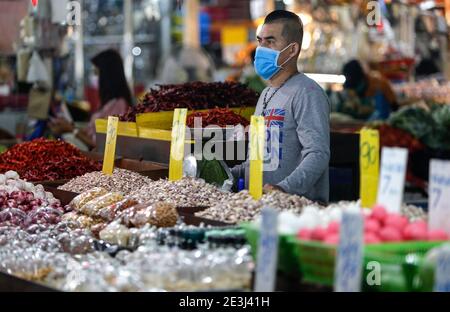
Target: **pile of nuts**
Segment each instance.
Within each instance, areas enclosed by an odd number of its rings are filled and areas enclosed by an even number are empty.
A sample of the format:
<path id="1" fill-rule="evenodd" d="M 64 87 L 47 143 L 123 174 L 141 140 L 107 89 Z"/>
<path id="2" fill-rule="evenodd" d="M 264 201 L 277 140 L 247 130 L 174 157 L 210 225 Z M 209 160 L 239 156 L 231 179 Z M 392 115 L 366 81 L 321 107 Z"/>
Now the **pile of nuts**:
<path id="1" fill-rule="evenodd" d="M 233 223 L 240 221 L 253 221 L 259 214 L 264 205 L 259 201 L 255 201 L 248 191 L 241 191 L 241 192 L 234 194 L 229 198 L 213 206 L 209 209 L 194 214 L 199 217 L 216 220 L 224 222 Z"/>
<path id="2" fill-rule="evenodd" d="M 196 213 L 196 216 L 220 221 L 230 223 L 253 221 L 260 215 L 262 208 L 269 207 L 282 211 L 289 211 L 295 214 L 300 214 L 305 206 L 311 205 L 313 202 L 305 198 L 296 195 L 292 195 L 277 191 L 273 191 L 263 195 L 263 196 L 259 201 L 255 201 L 248 191 L 242 191 L 242 192 L 235 194 L 207 210 Z"/>
<path id="3" fill-rule="evenodd" d="M 109 192 L 120 192 L 124 194 L 130 193 L 152 182 L 151 180 L 137 173 L 125 169 L 115 168 L 112 176 L 106 175 L 99 171 L 86 174 L 82 176 L 73 179 L 64 185 L 59 187 L 58 189 L 77 193 L 82 193 L 90 190 L 96 187 L 100 187 L 105 189 Z"/>
<path id="4" fill-rule="evenodd" d="M 314 203 L 304 197 L 300 197 L 300 196 L 277 191 L 274 191 L 263 195 L 261 199 L 264 206 L 278 209 L 284 211 L 288 210 L 295 214 L 300 214 L 305 206 L 311 205 Z"/>
<path id="5" fill-rule="evenodd" d="M 130 196 L 142 203 L 161 202 L 171 203 L 179 207 L 210 207 L 223 200 L 226 200 L 229 196 L 229 194 L 221 191 L 214 186 L 205 182 L 204 180 L 192 178 L 184 178 L 177 181 L 161 180 L 152 182 L 136 189 Z"/>

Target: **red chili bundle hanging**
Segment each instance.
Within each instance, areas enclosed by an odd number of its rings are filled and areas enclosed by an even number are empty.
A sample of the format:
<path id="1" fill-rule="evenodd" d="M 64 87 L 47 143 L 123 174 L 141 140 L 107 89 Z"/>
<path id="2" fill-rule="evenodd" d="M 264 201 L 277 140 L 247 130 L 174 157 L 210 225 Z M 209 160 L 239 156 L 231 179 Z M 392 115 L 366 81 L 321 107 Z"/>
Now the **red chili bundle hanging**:
<path id="1" fill-rule="evenodd" d="M 83 155 L 75 146 L 60 140 L 54 141 L 41 138 L 33 141 L 15 145 L 4 153 L 0 155 L 0 173 L 4 173 L 10 170 L 15 171 L 24 179 L 31 181 L 42 181 L 47 180 L 51 181 L 63 179 L 71 179 L 89 172 L 101 170 L 101 163 L 92 160 Z"/>
<path id="2" fill-rule="evenodd" d="M 210 110 L 206 112 L 197 112 L 190 114 L 187 118 L 187 123 L 186 121 L 188 127 L 194 128 L 195 118 L 201 118 L 203 128 L 211 125 L 215 125 L 224 128 L 228 125 L 232 126 L 241 125 L 245 127 L 249 125 L 249 121 L 243 117 L 229 109 L 225 109 L 215 108 L 217 109 Z"/>

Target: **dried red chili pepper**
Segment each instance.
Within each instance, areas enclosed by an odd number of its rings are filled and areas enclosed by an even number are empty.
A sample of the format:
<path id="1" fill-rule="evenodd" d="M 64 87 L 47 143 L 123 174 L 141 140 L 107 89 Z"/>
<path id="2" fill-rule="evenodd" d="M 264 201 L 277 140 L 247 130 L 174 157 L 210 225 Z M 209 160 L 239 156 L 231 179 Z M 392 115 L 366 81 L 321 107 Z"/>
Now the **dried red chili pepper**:
<path id="1" fill-rule="evenodd" d="M 245 127 L 249 125 L 249 121 L 243 117 L 228 109 L 224 109 L 216 108 L 217 109 L 210 110 L 206 112 L 196 112 L 189 115 L 186 122 L 187 126 L 193 128 L 194 126 L 195 118 L 202 118 L 202 127 L 206 127 L 211 125 L 215 125 L 223 128 L 228 125 L 232 126 L 241 125 Z"/>
<path id="2" fill-rule="evenodd" d="M 120 121 L 135 121 L 136 114 L 149 112 L 168 111 L 173 110 L 176 108 L 187 108 L 190 110 L 196 110 L 211 109 L 217 107 L 223 107 L 230 108 L 248 106 L 255 106 L 258 100 L 259 94 L 241 83 L 231 82 L 217 82 L 211 83 L 195 82 L 176 85 L 159 85 L 157 89 L 151 89 L 139 104 L 130 108 L 126 114 L 120 116 Z"/>
<path id="3" fill-rule="evenodd" d="M 0 155 L 0 174 L 10 170 L 17 171 L 22 178 L 31 181 L 36 181 L 70 179 L 89 172 L 101 170 L 101 163 L 92 160 L 86 157 L 74 146 L 61 140 L 55 141 L 42 138 L 16 145 Z"/>

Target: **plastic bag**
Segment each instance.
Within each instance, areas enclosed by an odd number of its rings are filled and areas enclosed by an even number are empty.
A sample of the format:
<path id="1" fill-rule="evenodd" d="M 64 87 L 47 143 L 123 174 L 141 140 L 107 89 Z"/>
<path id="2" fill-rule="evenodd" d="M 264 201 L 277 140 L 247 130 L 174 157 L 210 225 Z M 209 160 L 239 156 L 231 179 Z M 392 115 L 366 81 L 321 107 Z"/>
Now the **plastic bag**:
<path id="1" fill-rule="evenodd" d="M 92 200 L 85 204 L 80 210 L 83 213 L 90 216 L 94 216 L 98 215 L 98 212 L 103 208 L 114 204 L 122 200 L 123 200 L 123 195 L 120 193 L 108 193 L 104 195 L 103 195 Z"/>
<path id="2" fill-rule="evenodd" d="M 136 199 L 132 198 L 126 198 L 121 201 L 114 204 L 101 209 L 98 212 L 96 216 L 110 222 L 119 217 L 121 213 L 125 210 L 138 204 L 139 203 Z"/>
<path id="3" fill-rule="evenodd" d="M 179 216 L 175 206 L 167 203 L 159 202 L 151 205 L 145 204 L 138 205 L 131 208 L 125 211 L 123 215 L 122 221 L 125 225 L 130 227 L 132 226 L 140 228 L 148 224 L 158 227 L 172 227 L 176 225 Z"/>
<path id="4" fill-rule="evenodd" d="M 51 82 L 50 77 L 45 64 L 39 54 L 35 51 L 34 51 L 31 58 L 27 78 L 27 82 L 30 83 L 43 82 L 50 86 Z"/>
<path id="5" fill-rule="evenodd" d="M 128 228 L 121 224 L 117 222 L 112 222 L 114 223 L 109 224 L 106 228 L 101 231 L 99 235 L 101 240 L 103 240 L 109 243 L 118 245 L 123 246 L 128 246 L 128 242 L 130 238 L 131 234 L 130 230 Z"/>
<path id="6" fill-rule="evenodd" d="M 69 205 L 72 207 L 76 210 L 80 210 L 84 205 L 90 201 L 107 193 L 107 190 L 102 188 L 93 188 L 93 189 L 87 192 L 85 192 L 77 196 L 73 199 Z"/>

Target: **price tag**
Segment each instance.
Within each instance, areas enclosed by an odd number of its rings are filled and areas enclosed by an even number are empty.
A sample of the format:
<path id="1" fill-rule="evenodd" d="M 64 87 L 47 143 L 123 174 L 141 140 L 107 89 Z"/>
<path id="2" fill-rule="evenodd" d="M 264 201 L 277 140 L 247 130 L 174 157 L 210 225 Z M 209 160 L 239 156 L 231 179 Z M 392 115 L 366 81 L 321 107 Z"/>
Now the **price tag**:
<path id="1" fill-rule="evenodd" d="M 400 213 L 403 199 L 405 178 L 406 176 L 408 150 L 401 148 L 383 148 L 382 151 L 381 168 L 379 186 L 378 190 L 377 203 L 386 207 L 389 212 L 394 213 Z"/>
<path id="2" fill-rule="evenodd" d="M 435 274 L 435 281 L 434 290 L 437 292 L 450 292 L 450 245 L 445 245 L 439 249 L 437 258 L 437 262 Z"/>
<path id="3" fill-rule="evenodd" d="M 108 116 L 107 132 L 105 146 L 104 155 L 103 168 L 102 170 L 104 174 L 109 175 L 113 175 L 115 156 L 116 150 L 116 146 L 118 130 L 119 119 L 116 117 Z"/>
<path id="4" fill-rule="evenodd" d="M 361 291 L 361 287 L 363 264 L 363 218 L 361 213 L 355 213 L 345 212 L 343 215 L 340 230 L 340 240 L 337 252 L 337 255 L 335 271 L 335 283 L 334 288 L 336 292 L 357 292 Z"/>
<path id="5" fill-rule="evenodd" d="M 362 208 L 371 208 L 376 202 L 378 185 L 379 165 L 379 133 L 377 130 L 367 129 L 362 129 L 360 133 L 360 195 Z"/>
<path id="6" fill-rule="evenodd" d="M 169 181 L 175 181 L 180 180 L 183 176 L 183 169 L 184 151 L 185 143 L 186 127 L 187 109 L 175 109 L 174 113 L 171 140 L 170 162 L 169 167 Z"/>
<path id="7" fill-rule="evenodd" d="M 261 213 L 262 219 L 260 229 L 260 237 L 258 249 L 255 283 L 255 292 L 271 292 L 275 289 L 278 249 L 278 213 L 276 210 L 269 208 L 264 208 Z"/>
<path id="8" fill-rule="evenodd" d="M 429 228 L 432 230 L 445 230 L 450 236 L 450 161 L 436 160 L 432 160 L 430 163 L 429 192 Z"/>
<path id="9" fill-rule="evenodd" d="M 262 197 L 263 189 L 263 164 L 264 158 L 265 136 L 266 134 L 264 117 L 258 116 L 251 116 L 250 135 L 250 164 L 249 191 L 254 199 L 258 200 Z"/>

